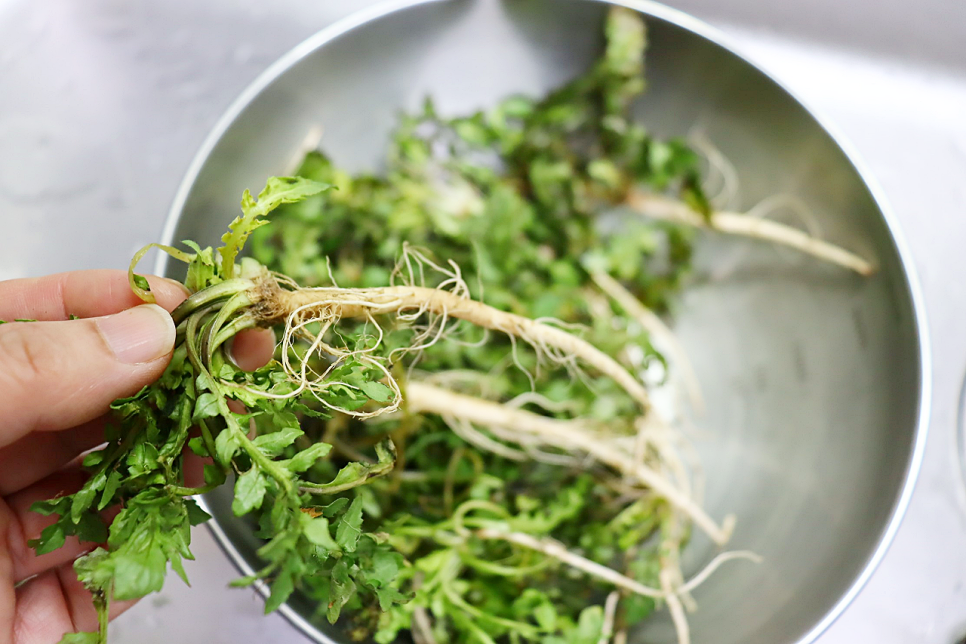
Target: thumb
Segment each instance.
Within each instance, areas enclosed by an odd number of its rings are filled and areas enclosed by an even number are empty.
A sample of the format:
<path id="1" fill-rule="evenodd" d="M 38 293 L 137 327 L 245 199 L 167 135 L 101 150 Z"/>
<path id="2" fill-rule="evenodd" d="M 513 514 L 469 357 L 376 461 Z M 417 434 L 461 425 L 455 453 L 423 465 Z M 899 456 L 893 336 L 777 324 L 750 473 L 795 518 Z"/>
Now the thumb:
<path id="1" fill-rule="evenodd" d="M 79 320 L 47 322 L 12 323 L 0 325 L 0 407 L 4 412 L 0 427 L 0 448 L 32 431 L 57 430 L 73 427 L 102 415 L 114 399 L 132 394 L 161 375 L 169 360 L 176 333 L 171 315 L 159 306 L 151 304 L 138 306 L 113 315 Z"/>

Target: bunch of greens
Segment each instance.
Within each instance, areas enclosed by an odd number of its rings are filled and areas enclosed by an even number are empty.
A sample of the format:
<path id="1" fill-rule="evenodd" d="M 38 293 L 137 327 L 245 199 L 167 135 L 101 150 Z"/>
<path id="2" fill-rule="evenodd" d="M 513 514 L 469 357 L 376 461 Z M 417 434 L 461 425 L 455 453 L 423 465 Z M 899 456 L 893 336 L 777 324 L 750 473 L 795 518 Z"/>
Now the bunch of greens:
<path id="1" fill-rule="evenodd" d="M 64 642 L 105 643 L 109 601 L 137 598 L 160 589 L 169 566 L 183 578 L 192 526 L 208 518 L 191 498 L 233 480 L 233 509 L 263 540 L 261 570 L 237 584 L 265 583 L 270 590 L 266 610 L 274 610 L 297 589 L 318 602 L 318 617 L 343 624 L 348 638 L 389 644 L 407 630 L 417 644 L 523 643 L 584 644 L 626 640 L 627 629 L 666 604 L 682 642 L 689 641 L 684 612 L 697 579 L 684 582 L 678 557 L 694 526 L 723 546 L 731 523 L 716 524 L 698 505 L 677 434 L 649 405 L 648 388 L 664 386 L 681 368 L 651 344 L 665 330 L 653 312 L 666 310 L 690 270 L 692 228 L 702 226 L 770 239 L 862 271 L 861 259 L 778 225 L 713 211 L 701 187 L 698 156 L 683 142 L 657 140 L 631 118 L 633 102 L 644 92 L 645 26 L 636 12 L 613 8 L 605 23 L 605 53 L 586 73 L 541 99 L 514 96 L 469 117 L 445 118 L 428 101 L 419 115 L 404 116 L 392 139 L 384 174 L 350 176 L 319 151 L 308 153 L 294 178 L 272 178 L 256 200 L 246 191 L 239 216 L 216 250 L 185 242 L 192 252 L 160 247 L 189 266 L 185 283 L 192 294 L 173 314 L 179 330 L 174 359 L 160 380 L 130 398 L 116 401 L 107 445 L 84 459 L 91 478 L 78 492 L 38 504 L 37 511 L 58 517 L 34 544 L 40 554 L 58 548 L 69 535 L 106 545 L 77 560 L 76 573 L 92 592 L 102 619 L 99 633 L 69 634 Z M 280 341 L 274 362 L 250 374 L 236 367 L 224 349 L 233 335 L 253 327 L 275 327 Z M 186 460 L 208 458 L 201 487 L 188 482 Z M 148 283 L 133 272 L 131 287 L 149 301 Z M 108 528 L 100 514 L 115 505 L 122 509 Z M 250 236 L 252 257 L 237 259 Z"/>
<path id="2" fill-rule="evenodd" d="M 247 192 L 243 201 L 244 215 L 235 220 L 217 252 L 191 244 L 193 255 L 171 248 L 164 249 L 189 263 L 185 285 L 194 293 L 172 313 L 178 327 L 176 351 L 161 379 L 131 397 L 114 401 L 114 421 L 106 431 L 107 445 L 87 455 L 83 463 L 91 476 L 79 491 L 34 505 L 34 511 L 59 517 L 32 544 L 39 555 L 62 547 L 67 536 L 105 545 L 76 560 L 77 576 L 92 593 L 100 618 L 100 632 L 69 634 L 62 641 L 73 644 L 106 643 L 109 601 L 139 598 L 161 589 L 169 566 L 187 582 L 182 560 L 190 558 L 190 527 L 210 518 L 191 498 L 220 486 L 234 475 L 234 513 L 253 516 L 266 543 L 258 552 L 266 564 L 255 576 L 239 580 L 236 585 L 250 585 L 257 579 L 271 579 L 267 610 L 275 610 L 304 579 L 315 577 L 330 585 L 330 613 L 335 617 L 349 596 L 386 607 L 407 599 L 390 585 L 403 560 L 387 543 L 384 535 L 363 531 L 363 501 L 334 494 L 365 482 L 375 465 L 352 464 L 325 481 L 320 464 L 330 452 L 332 445 L 308 440 L 300 426 L 300 416 L 327 418 L 318 408 L 319 396 L 297 395 L 276 361 L 252 373 L 239 370 L 226 354 L 225 343 L 240 330 L 256 326 L 254 315 L 244 312 L 252 299 L 247 293 L 265 270 L 250 260 L 234 261 L 250 232 L 267 221 L 263 217 L 280 204 L 293 202 L 328 189 L 326 185 L 297 178 L 271 180 L 256 202 Z M 390 390 L 378 380 L 383 374 L 349 358 L 332 373 L 332 381 L 342 381 L 322 394 L 332 406 L 360 406 L 372 399 L 385 400 Z M 187 487 L 185 461 L 192 455 L 206 459 L 201 487 Z M 394 457 L 391 442 L 376 446 L 377 464 L 384 471 L 391 468 Z M 132 272 L 132 288 L 146 300 L 153 300 L 146 280 Z M 118 505 L 121 509 L 108 528 L 101 516 L 104 510 Z M 239 401 L 245 408 L 233 411 L 227 401 Z"/>

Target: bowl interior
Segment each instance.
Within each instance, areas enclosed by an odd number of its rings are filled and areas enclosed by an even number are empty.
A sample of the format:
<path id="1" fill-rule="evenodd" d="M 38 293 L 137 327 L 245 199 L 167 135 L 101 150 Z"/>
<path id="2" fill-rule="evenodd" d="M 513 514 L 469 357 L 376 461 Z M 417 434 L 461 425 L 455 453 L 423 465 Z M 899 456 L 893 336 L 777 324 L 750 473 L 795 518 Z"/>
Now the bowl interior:
<path id="1" fill-rule="evenodd" d="M 913 460 L 922 377 L 917 325 L 909 286 L 889 228 L 865 183 L 842 150 L 808 112 L 771 79 L 728 50 L 678 23 L 679 17 L 653 4 L 634 4 L 650 14 L 649 89 L 640 105 L 641 119 L 654 133 L 683 136 L 697 128 L 736 165 L 744 207 L 779 191 L 795 194 L 809 206 L 824 236 L 876 260 L 881 270 L 868 280 L 762 244 L 705 234 L 698 245 L 699 278 L 685 293 L 674 314 L 675 325 L 700 377 L 707 408 L 692 436 L 703 458 L 707 485 L 706 504 L 713 516 L 738 515 L 732 547 L 753 550 L 764 557 L 763 564 L 730 563 L 694 593 L 701 609 L 691 617 L 694 642 L 778 644 L 811 640 L 855 589 L 882 546 Z M 377 169 L 397 115 L 433 95 L 441 112 L 454 113 L 484 107 L 511 93 L 541 94 L 584 70 L 599 52 L 605 3 L 594 0 L 453 0 L 402 4 L 349 29 L 319 34 L 270 71 L 230 114 L 186 182 L 183 197 L 172 211 L 171 239 L 215 243 L 234 214 L 243 188 L 258 190 L 267 176 L 289 172 L 308 131 L 323 128 L 322 148 L 347 169 Z M 232 517 L 226 497 L 215 493 L 208 500 L 221 532 L 242 564 L 254 562 L 255 541 L 246 527 Z M 696 570 L 714 554 L 711 544 L 697 538 L 686 552 L 686 572 Z M 634 641 L 669 642 L 674 640 L 669 624 L 658 618 L 646 626 Z M 314 607 L 298 597 L 285 610 L 298 621 Z M 319 641 L 328 641 L 325 629 L 311 633 Z"/>

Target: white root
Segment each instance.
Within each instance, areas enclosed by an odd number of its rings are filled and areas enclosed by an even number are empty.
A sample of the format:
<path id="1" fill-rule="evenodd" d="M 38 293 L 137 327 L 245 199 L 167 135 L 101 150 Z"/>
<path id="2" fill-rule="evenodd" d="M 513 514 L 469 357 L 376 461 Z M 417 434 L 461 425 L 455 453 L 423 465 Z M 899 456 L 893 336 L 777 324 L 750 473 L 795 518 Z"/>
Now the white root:
<path id="1" fill-rule="evenodd" d="M 394 314 L 413 320 L 424 314 L 464 320 L 481 327 L 522 339 L 532 346 L 542 355 L 548 356 L 558 364 L 568 365 L 575 359 L 579 359 L 602 374 L 613 379 L 646 411 L 649 407 L 649 398 L 645 386 L 612 358 L 586 341 L 550 324 L 499 310 L 471 299 L 461 293 L 419 286 L 396 286 L 392 287 L 363 289 L 313 288 L 276 292 L 276 304 L 288 319 L 285 326 L 302 328 L 311 323 L 333 324 L 341 319 Z"/>
<path id="2" fill-rule="evenodd" d="M 655 599 L 668 601 L 670 610 L 672 602 L 676 600 L 681 616 L 684 620 L 684 634 L 687 639 L 687 622 L 681 597 L 705 581 L 725 561 L 737 559 L 748 559 L 757 563 L 762 559 L 751 553 L 739 551 L 719 555 L 690 581 L 684 584 L 679 584 L 680 568 L 669 565 L 663 567 L 659 575 L 662 585 L 660 589 L 647 586 L 613 569 L 588 559 L 569 550 L 560 542 L 548 537 L 538 538 L 525 533 L 513 532 L 492 528 L 482 528 L 472 532 L 476 537 L 486 540 L 500 540 L 515 544 L 541 553 L 608 583 L 624 591 Z"/>
<path id="3" fill-rule="evenodd" d="M 662 567 L 659 577 L 669 612 L 677 634 L 678 644 L 690 644 L 690 636 L 689 625 L 682 601 L 674 592 L 673 582 L 674 572 L 670 567 Z"/>
<path id="4" fill-rule="evenodd" d="M 739 188 L 739 181 L 736 168 L 730 161 L 702 130 L 695 128 L 689 133 L 688 140 L 692 147 L 704 156 L 709 165 L 708 182 L 710 182 L 712 177 L 718 177 L 720 184 L 716 189 L 705 185 L 709 201 L 717 207 L 721 209 L 729 207 L 737 196 Z"/>
<path id="5" fill-rule="evenodd" d="M 853 253 L 831 243 L 818 239 L 796 228 L 765 219 L 733 212 L 713 212 L 709 221 L 682 202 L 658 194 L 638 190 L 629 192 L 624 204 L 645 216 L 700 228 L 708 228 L 725 233 L 754 238 L 789 247 L 822 260 L 841 266 L 864 276 L 871 276 L 877 270 L 873 264 Z"/>
<path id="6" fill-rule="evenodd" d="M 604 619 L 598 644 L 608 644 L 613 636 L 617 609 L 621 595 L 619 591 L 612 591 L 606 598 L 604 606 Z"/>
<path id="7" fill-rule="evenodd" d="M 633 457 L 578 421 L 561 421 L 523 410 L 507 408 L 503 405 L 417 382 L 409 382 L 406 391 L 406 401 L 409 411 L 416 413 L 430 413 L 453 417 L 478 426 L 502 429 L 517 435 L 529 434 L 541 437 L 546 445 L 566 450 L 583 452 L 608 466 L 648 487 L 694 521 L 715 543 L 722 545 L 728 541 L 733 518 L 727 518 L 721 527 L 690 497 L 653 469 L 635 461 Z"/>
<path id="8" fill-rule="evenodd" d="M 645 306 L 617 280 L 607 273 L 600 271 L 591 271 L 590 276 L 599 288 L 650 334 L 666 347 L 672 362 L 680 371 L 681 380 L 688 395 L 695 413 L 703 413 L 704 405 L 700 384 L 685 350 L 681 345 L 673 331 L 663 322 L 659 316 Z"/>
<path id="9" fill-rule="evenodd" d="M 763 561 L 762 557 L 753 552 L 745 550 L 731 551 L 721 553 L 711 560 L 702 570 L 689 580 L 678 588 L 678 593 L 689 593 L 706 581 L 721 565 L 729 561 L 736 560 L 746 560 L 754 563 L 759 564 Z"/>

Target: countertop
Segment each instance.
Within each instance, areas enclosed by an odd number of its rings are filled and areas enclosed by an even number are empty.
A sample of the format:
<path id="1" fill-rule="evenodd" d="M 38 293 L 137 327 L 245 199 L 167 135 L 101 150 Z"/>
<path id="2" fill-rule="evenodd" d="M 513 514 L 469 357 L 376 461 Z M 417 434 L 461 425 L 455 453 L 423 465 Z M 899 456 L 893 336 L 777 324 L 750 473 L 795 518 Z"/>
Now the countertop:
<path id="1" fill-rule="evenodd" d="M 85 0 L 0 0 L 0 279 L 95 267 L 125 267 L 135 248 L 157 239 L 174 192 L 203 138 L 235 96 L 271 62 L 307 36 L 372 0 Z M 680 0 L 669 3 L 717 25 L 747 54 L 831 120 L 852 143 L 886 191 L 915 258 L 925 296 L 934 353 L 933 413 L 924 465 L 912 502 L 892 547 L 862 594 L 820 640 L 821 644 L 865 642 L 951 644 L 966 633 L 966 492 L 957 459 L 956 426 L 959 393 L 966 365 L 966 251 L 966 3 L 939 0 L 921 2 L 806 0 L 792 4 L 759 0 Z M 262 617 L 262 602 L 250 591 L 226 588 L 236 572 L 205 530 L 195 531 L 193 549 L 199 560 L 186 566 L 193 590 L 172 577 L 163 592 L 118 619 L 112 636 L 115 644 L 260 642 L 264 644 L 304 641 L 280 616 Z"/>

